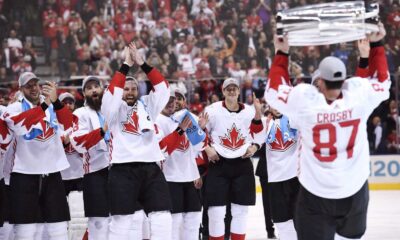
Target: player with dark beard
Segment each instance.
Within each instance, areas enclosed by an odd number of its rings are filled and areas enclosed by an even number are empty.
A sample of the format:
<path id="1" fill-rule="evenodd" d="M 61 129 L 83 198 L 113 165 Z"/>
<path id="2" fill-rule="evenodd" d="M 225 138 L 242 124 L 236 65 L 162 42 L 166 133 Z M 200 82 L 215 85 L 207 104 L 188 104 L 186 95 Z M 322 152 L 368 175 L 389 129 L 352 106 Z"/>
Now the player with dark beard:
<path id="1" fill-rule="evenodd" d="M 75 118 L 74 130 L 70 137 L 73 146 L 79 153 L 83 154 L 83 166 L 84 170 L 83 185 L 83 192 L 85 216 L 89 218 L 88 222 L 89 240 L 94 239 L 98 240 L 107 239 L 109 218 L 108 195 L 107 187 L 108 177 L 109 156 L 108 152 L 110 136 L 107 125 L 103 115 L 100 111 L 103 94 L 103 89 L 100 81 L 97 77 L 89 76 L 83 80 L 82 88 L 85 99 L 85 105 L 74 112 Z"/>

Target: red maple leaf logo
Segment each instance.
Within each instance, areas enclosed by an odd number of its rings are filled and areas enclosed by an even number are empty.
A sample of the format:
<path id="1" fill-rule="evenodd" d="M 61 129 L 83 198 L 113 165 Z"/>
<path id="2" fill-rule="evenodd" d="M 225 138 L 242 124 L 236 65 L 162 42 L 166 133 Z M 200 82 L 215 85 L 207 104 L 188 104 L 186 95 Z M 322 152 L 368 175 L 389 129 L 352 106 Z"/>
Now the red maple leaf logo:
<path id="1" fill-rule="evenodd" d="M 123 127 L 123 129 L 122 131 L 132 134 L 137 135 L 139 135 L 139 130 L 138 132 L 139 127 L 139 123 L 138 122 L 139 118 L 138 117 L 137 112 L 132 109 L 128 114 L 127 121 L 126 121 L 122 123 Z"/>
<path id="2" fill-rule="evenodd" d="M 235 124 L 233 124 L 231 128 L 232 129 L 228 129 L 227 128 L 228 132 L 224 137 L 219 137 L 221 142 L 219 143 L 223 146 L 229 149 L 234 151 L 238 149 L 245 144 L 245 138 L 242 136 L 241 131 L 239 128 L 238 130 Z"/>
<path id="3" fill-rule="evenodd" d="M 282 137 L 282 133 L 279 127 L 280 126 L 276 126 L 276 131 L 275 138 L 274 142 L 270 143 L 268 143 L 269 148 L 273 151 L 279 151 L 283 152 L 292 147 L 295 143 L 296 142 L 292 139 L 289 139 L 285 144 Z"/>
<path id="4" fill-rule="evenodd" d="M 35 138 L 36 140 L 44 142 L 52 138 L 55 134 L 55 132 L 53 128 L 49 126 L 50 125 L 46 122 L 42 120 L 41 119 L 41 124 L 46 127 L 43 127 L 44 130 L 42 134 L 39 135 Z"/>
<path id="5" fill-rule="evenodd" d="M 186 152 L 189 147 L 189 142 L 186 136 L 184 137 L 182 137 L 182 139 L 180 143 L 179 144 L 179 145 L 176 150 L 178 151 L 185 152 Z"/>

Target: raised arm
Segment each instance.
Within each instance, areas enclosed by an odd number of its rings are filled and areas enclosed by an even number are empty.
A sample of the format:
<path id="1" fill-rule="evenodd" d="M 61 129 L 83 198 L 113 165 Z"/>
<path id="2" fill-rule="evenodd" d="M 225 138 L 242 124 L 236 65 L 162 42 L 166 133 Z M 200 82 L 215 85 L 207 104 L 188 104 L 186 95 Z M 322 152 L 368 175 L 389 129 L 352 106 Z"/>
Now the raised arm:
<path id="1" fill-rule="evenodd" d="M 286 115 L 290 115 L 293 110 L 294 106 L 289 106 L 288 101 L 289 96 L 293 87 L 291 86 L 289 74 L 288 70 L 289 56 L 289 47 L 287 35 L 280 39 L 276 34 L 274 37 L 274 43 L 276 51 L 276 54 L 273 61 L 268 78 L 269 78 L 264 96 L 266 101 L 273 107 L 278 110 L 282 113 Z"/>
<path id="2" fill-rule="evenodd" d="M 130 53 L 130 49 L 134 43 L 132 43 L 124 49 L 125 60 L 119 70 L 114 75 L 108 87 L 104 93 L 102 102 L 101 111 L 104 116 L 106 120 L 109 124 L 115 120 L 118 115 L 120 108 L 123 103 L 123 90 L 125 83 L 127 73 L 128 74 L 130 66 L 133 66 L 134 62 L 132 58 Z"/>

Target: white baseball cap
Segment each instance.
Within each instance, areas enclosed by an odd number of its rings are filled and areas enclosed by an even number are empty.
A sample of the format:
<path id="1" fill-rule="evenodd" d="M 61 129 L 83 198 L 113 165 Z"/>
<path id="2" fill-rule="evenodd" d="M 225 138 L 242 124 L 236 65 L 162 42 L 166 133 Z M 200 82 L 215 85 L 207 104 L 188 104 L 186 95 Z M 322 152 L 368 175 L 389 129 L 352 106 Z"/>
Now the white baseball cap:
<path id="1" fill-rule="evenodd" d="M 21 87 L 27 84 L 30 80 L 34 79 L 39 80 L 39 79 L 34 73 L 30 72 L 26 72 L 22 73 L 19 77 L 18 81 L 19 85 L 19 87 Z"/>
<path id="2" fill-rule="evenodd" d="M 316 80 L 321 77 L 321 73 L 318 69 L 316 70 L 315 70 L 311 77 L 312 78 L 311 80 L 311 84 L 314 85 Z"/>
<path id="3" fill-rule="evenodd" d="M 237 79 L 233 78 L 228 78 L 224 80 L 222 87 L 222 89 L 224 89 L 230 85 L 234 85 L 238 87 L 239 88 L 240 88 L 239 81 Z"/>
<path id="4" fill-rule="evenodd" d="M 182 97 L 186 99 L 186 95 L 185 97 L 186 91 L 184 91 L 184 89 L 177 87 L 179 88 L 175 88 L 174 93 L 175 91 L 175 98 L 177 93 L 178 94 L 182 96 Z"/>
<path id="5" fill-rule="evenodd" d="M 345 80 L 347 75 L 346 68 L 345 64 L 339 58 L 331 56 L 324 58 L 320 63 L 318 69 L 320 73 L 320 76 L 323 80 L 335 82 L 333 81 L 341 81 Z"/>
<path id="6" fill-rule="evenodd" d="M 101 87 L 101 82 L 99 78 L 95 76 L 88 76 L 84 78 L 82 82 L 82 91 L 83 91 L 86 85 L 89 81 L 97 81 Z"/>
<path id="7" fill-rule="evenodd" d="M 68 92 L 65 92 L 61 94 L 60 93 L 59 100 L 62 101 L 66 99 L 69 98 L 73 100 L 75 103 L 75 98 L 72 94 Z"/>

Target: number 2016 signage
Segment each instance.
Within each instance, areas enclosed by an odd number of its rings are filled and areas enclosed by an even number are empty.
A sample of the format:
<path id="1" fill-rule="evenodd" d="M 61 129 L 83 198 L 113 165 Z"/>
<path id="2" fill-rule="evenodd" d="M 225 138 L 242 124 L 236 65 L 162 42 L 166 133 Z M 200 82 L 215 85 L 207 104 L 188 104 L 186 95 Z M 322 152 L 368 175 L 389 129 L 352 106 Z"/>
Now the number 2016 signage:
<path id="1" fill-rule="evenodd" d="M 369 179 L 370 187 L 373 189 L 400 189 L 400 155 L 375 155 L 370 157 L 370 167 L 371 171 Z"/>

